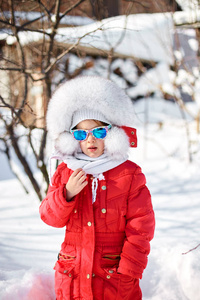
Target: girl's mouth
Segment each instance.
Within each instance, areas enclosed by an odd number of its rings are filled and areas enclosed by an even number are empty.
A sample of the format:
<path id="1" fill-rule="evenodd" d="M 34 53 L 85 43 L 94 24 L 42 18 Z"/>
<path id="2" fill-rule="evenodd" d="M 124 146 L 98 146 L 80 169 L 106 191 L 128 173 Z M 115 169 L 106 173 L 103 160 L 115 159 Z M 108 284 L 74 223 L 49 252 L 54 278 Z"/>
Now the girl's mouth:
<path id="1" fill-rule="evenodd" d="M 96 151 L 97 149 L 97 147 L 89 147 L 88 150 L 92 152 Z"/>

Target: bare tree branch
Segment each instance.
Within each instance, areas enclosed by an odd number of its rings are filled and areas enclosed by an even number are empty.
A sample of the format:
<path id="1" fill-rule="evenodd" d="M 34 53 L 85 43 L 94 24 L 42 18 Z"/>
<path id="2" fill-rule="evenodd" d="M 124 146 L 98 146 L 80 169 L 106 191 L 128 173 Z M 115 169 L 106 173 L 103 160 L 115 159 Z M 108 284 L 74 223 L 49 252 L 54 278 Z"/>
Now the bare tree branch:
<path id="1" fill-rule="evenodd" d="M 28 21 L 24 23 L 20 26 L 20 29 L 21 31 L 24 30 L 25 27 L 38 21 L 42 19 L 44 19 L 42 18 L 46 15 L 44 14 L 42 14 L 42 15 L 37 18 L 36 18 L 33 20 Z"/>
<path id="2" fill-rule="evenodd" d="M 60 18 L 60 20 L 66 15 L 70 12 L 75 8 L 81 4 L 82 3 L 86 1 L 84 0 L 79 0 L 79 1 L 72 5 L 72 6 L 65 10 Z"/>
<path id="3" fill-rule="evenodd" d="M 17 156 L 23 167 L 25 172 L 28 176 L 32 184 L 34 189 L 40 200 L 42 200 L 42 196 L 41 193 L 40 188 L 37 181 L 36 180 L 33 175 L 33 173 L 26 159 L 22 153 L 20 147 L 18 143 L 17 138 L 14 133 L 12 124 L 7 126 L 7 130 L 11 139 L 11 142 Z"/>
<path id="4" fill-rule="evenodd" d="M 5 139 L 15 152 L 39 199 L 42 200 L 42 194 L 44 191 L 44 187 L 40 187 L 39 183 L 33 176 L 31 165 L 24 154 L 23 146 L 22 148 L 17 130 L 19 122 L 25 127 L 30 129 L 27 135 L 27 129 L 24 129 L 26 133 L 22 136 L 29 144 L 32 153 L 37 163 L 37 167 L 48 187 L 49 179 L 45 156 L 45 150 L 47 135 L 45 124 L 41 123 L 35 126 L 44 127 L 37 149 L 33 139 L 33 130 L 35 125 L 38 120 L 43 120 L 45 111 L 49 100 L 51 96 L 52 86 L 52 81 L 55 64 L 59 62 L 62 57 L 78 46 L 79 40 L 62 53 L 60 51 L 61 49 L 55 38 L 61 19 L 85 0 L 77 0 L 72 5 L 68 5 L 67 9 L 61 13 L 61 4 L 64 4 L 62 0 L 55 0 L 52 5 L 42 0 L 34 0 L 30 2 L 30 9 L 28 13 L 33 10 L 41 11 L 39 16 L 37 13 L 35 19 L 29 19 L 29 15 L 23 19 L 18 19 L 20 15 L 20 10 L 23 7 L 19 5 L 18 9 L 19 15 L 16 11 L 16 4 L 15 0 L 8 0 L 9 16 L 1 17 L 0 22 L 4 28 L 11 30 L 13 38 L 15 36 L 15 42 L 11 45 L 6 44 L 3 48 L 1 59 L 4 63 L 0 65 L 0 69 L 6 76 L 5 81 L 10 85 L 10 93 L 6 96 L 12 99 L 6 100 L 2 93 L 0 96 L 0 107 L 10 109 L 9 115 L 6 113 L 0 113 L 0 118 L 4 125 L 4 129 Z M 42 35 L 39 43 L 31 43 L 24 45 L 21 36 L 21 32 L 38 33 Z M 44 106 L 37 116 L 37 109 L 42 105 Z M 11 161 L 7 150 L 7 157 L 9 165 Z M 34 83 L 42 81 L 40 85 Z M 37 93 L 41 90 L 42 96 Z M 55 19 L 51 18 L 54 13 Z M 39 28 L 35 27 L 39 24 Z M 47 28 L 52 30 L 46 30 Z"/>
<path id="5" fill-rule="evenodd" d="M 200 245 L 199 243 L 197 246 L 184 253 L 181 254 L 184 255 L 188 254 L 188 253 L 193 251 L 197 249 Z"/>
<path id="6" fill-rule="evenodd" d="M 7 71 L 13 71 L 22 72 L 23 69 L 21 68 L 7 67 L 0 67 L 0 70 Z"/>
<path id="7" fill-rule="evenodd" d="M 12 115 L 15 115 L 17 119 L 19 119 L 22 125 L 23 123 L 23 122 L 21 118 L 18 110 L 16 109 L 11 105 L 6 102 L 0 94 L 0 101 L 5 105 L 0 105 L 0 107 L 5 107 L 10 109 L 12 113 Z M 0 119 L 3 119 L 2 114 L 0 114 Z"/>
<path id="8" fill-rule="evenodd" d="M 73 44 L 63 52 L 55 58 L 53 62 L 45 69 L 45 73 L 48 73 L 58 61 L 68 53 L 79 44 L 82 39 L 88 35 L 102 29 L 101 27 L 98 28 L 90 32 L 85 33 L 85 34 L 78 38 L 77 42 L 76 42 Z"/>
<path id="9" fill-rule="evenodd" d="M 51 13 L 55 7 L 55 5 L 54 3 L 49 11 L 46 6 L 41 0 L 37 0 L 38 4 L 44 9 L 44 12 L 45 10 L 48 16 L 50 21 L 51 15 Z"/>

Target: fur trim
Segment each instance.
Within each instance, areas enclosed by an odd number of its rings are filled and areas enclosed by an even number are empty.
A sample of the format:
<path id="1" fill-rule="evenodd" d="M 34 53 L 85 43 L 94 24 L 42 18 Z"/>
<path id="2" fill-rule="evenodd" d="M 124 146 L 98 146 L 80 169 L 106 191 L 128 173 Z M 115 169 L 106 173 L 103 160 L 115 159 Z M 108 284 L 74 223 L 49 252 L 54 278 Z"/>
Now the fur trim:
<path id="1" fill-rule="evenodd" d="M 111 157 L 116 160 L 127 159 L 127 155 L 129 148 L 129 139 L 123 129 L 119 128 L 114 126 L 111 130 L 109 130 L 107 135 L 105 139 L 105 153 L 109 155 Z"/>
<path id="2" fill-rule="evenodd" d="M 104 115 L 106 120 L 114 126 L 133 126 L 134 118 L 135 115 L 133 105 L 130 99 L 121 88 L 111 81 L 98 76 L 81 76 L 68 81 L 60 86 L 53 95 L 49 103 L 47 113 L 47 129 L 50 136 L 55 142 L 55 148 L 60 152 L 64 154 L 70 155 L 76 151 L 77 147 L 77 142 L 73 138 L 66 135 L 66 131 L 69 132 L 72 124 L 72 117 L 74 113 L 80 110 L 94 109 L 101 114 Z M 111 141 L 114 145 L 113 149 L 116 149 L 116 157 L 121 150 L 123 151 L 123 143 L 119 137 L 113 138 L 112 136 Z M 106 145 L 109 153 L 113 156 L 115 156 L 113 151 L 111 150 L 112 146 Z M 120 133 L 113 129 L 112 134 L 116 131 L 116 134 Z M 128 144 L 125 142 L 124 147 Z M 108 145 L 107 138 L 105 140 Z"/>
<path id="3" fill-rule="evenodd" d="M 71 133 L 65 132 L 64 132 L 59 135 L 59 136 L 55 141 L 55 147 L 56 151 L 62 154 L 63 155 L 73 155 L 77 150 L 78 152 L 79 146 L 79 142 L 74 139 Z"/>
<path id="4" fill-rule="evenodd" d="M 68 81 L 59 87 L 55 92 L 49 104 L 47 114 L 47 128 L 50 134 L 53 138 L 57 138 L 59 134 L 65 131 L 69 131 L 71 125 L 74 112 L 83 108 L 93 108 L 103 114 L 108 121 L 113 125 L 122 126 L 132 126 L 134 119 L 134 110 L 133 105 L 130 99 L 121 88 L 111 81 L 101 77 L 83 76 Z"/>

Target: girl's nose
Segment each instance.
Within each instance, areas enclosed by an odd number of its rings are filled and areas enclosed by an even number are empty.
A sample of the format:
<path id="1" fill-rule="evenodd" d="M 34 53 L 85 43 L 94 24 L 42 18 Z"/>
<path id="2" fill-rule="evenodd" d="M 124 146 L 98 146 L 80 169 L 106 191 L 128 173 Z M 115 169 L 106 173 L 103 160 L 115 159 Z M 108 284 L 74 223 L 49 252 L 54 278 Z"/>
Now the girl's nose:
<path id="1" fill-rule="evenodd" d="M 91 134 L 93 133 L 89 133 L 88 136 L 87 140 L 90 142 L 95 141 L 95 137 Z"/>

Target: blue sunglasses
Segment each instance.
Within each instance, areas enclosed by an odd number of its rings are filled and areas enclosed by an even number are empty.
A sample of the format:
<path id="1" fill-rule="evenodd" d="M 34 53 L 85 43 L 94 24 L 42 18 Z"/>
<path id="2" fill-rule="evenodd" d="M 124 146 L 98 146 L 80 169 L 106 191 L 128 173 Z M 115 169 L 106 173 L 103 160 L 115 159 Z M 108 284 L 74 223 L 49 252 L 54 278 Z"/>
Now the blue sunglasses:
<path id="1" fill-rule="evenodd" d="M 79 141 L 83 141 L 86 140 L 90 132 L 92 135 L 92 136 L 98 139 L 104 139 L 106 137 L 108 130 L 113 126 L 109 125 L 107 126 L 103 126 L 99 127 L 89 130 L 78 129 L 70 130 L 71 133 L 75 139 Z"/>

